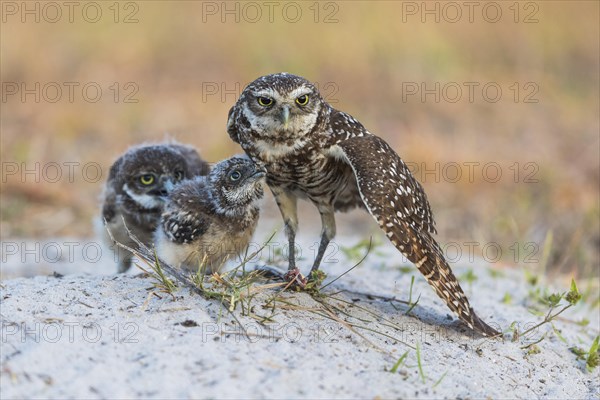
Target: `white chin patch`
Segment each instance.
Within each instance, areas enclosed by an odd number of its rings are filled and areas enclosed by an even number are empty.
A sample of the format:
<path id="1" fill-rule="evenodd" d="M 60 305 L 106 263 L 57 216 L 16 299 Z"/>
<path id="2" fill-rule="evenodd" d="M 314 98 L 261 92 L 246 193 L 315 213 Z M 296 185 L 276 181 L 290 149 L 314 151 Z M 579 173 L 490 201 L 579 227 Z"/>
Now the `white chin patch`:
<path id="1" fill-rule="evenodd" d="M 146 209 L 149 209 L 162 207 L 163 201 L 158 197 L 146 194 L 137 194 L 132 191 L 128 186 L 129 185 L 124 185 L 123 189 L 137 204 Z"/>
<path id="2" fill-rule="evenodd" d="M 295 152 L 306 144 L 306 139 L 302 138 L 301 140 L 300 138 L 291 145 L 282 144 L 276 143 L 266 140 L 256 140 L 255 145 L 261 156 L 261 157 L 267 161 L 271 161 L 272 159 L 276 159 L 291 154 Z"/>

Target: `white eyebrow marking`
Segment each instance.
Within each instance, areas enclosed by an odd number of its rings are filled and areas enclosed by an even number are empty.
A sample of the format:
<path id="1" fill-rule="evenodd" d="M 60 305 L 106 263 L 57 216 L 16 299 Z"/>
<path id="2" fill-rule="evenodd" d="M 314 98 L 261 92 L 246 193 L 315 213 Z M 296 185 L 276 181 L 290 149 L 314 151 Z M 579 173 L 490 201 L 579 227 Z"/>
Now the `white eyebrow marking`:
<path id="1" fill-rule="evenodd" d="M 300 88 L 295 89 L 290 93 L 290 97 L 294 99 L 306 94 L 310 94 L 311 92 L 312 91 L 308 88 L 304 87 L 300 87 Z"/>
<path id="2" fill-rule="evenodd" d="M 268 89 L 264 89 L 253 92 L 253 95 L 256 97 L 262 97 L 275 98 L 277 93 L 274 89 L 270 88 L 266 88 Z"/>

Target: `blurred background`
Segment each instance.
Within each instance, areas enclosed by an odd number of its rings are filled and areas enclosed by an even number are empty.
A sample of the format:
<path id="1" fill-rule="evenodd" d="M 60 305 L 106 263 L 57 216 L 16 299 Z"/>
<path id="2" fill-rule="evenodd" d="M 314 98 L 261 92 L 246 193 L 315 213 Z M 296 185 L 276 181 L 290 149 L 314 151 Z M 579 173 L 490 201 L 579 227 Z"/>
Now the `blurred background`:
<path id="1" fill-rule="evenodd" d="M 476 247 L 475 254 L 505 264 L 519 264 L 535 272 L 598 276 L 600 263 L 599 160 L 599 3 L 594 1 L 460 2 L 343 1 L 299 2 L 124 1 L 120 2 L 4 2 L 2 6 L 1 51 L 2 108 L 1 127 L 2 188 L 1 193 L 1 240 L 93 236 L 92 220 L 98 213 L 99 197 L 111 163 L 132 144 L 171 138 L 197 146 L 206 160 L 216 161 L 242 151 L 224 130 L 228 111 L 245 85 L 261 75 L 283 71 L 299 74 L 316 83 L 327 101 L 358 118 L 370 131 L 386 139 L 408 164 L 425 188 L 436 217 L 440 242 Z M 365 235 L 377 229 L 369 217 L 356 213 L 338 217 L 341 235 L 350 223 L 354 232 L 363 227 Z M 316 211 L 304 205 L 300 221 L 313 221 Z M 265 216 L 279 216 L 273 200 L 266 199 Z M 310 229 L 319 232 L 318 219 Z"/>

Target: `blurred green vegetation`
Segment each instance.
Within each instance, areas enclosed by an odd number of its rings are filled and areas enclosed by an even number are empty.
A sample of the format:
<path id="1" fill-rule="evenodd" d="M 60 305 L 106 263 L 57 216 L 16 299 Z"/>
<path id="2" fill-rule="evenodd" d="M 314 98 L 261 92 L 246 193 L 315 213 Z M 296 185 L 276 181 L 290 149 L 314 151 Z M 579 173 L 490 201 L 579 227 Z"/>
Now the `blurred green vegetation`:
<path id="1" fill-rule="evenodd" d="M 55 183 L 3 172 L 1 199 L 2 238 L 21 236 L 91 235 L 91 218 L 97 214 L 98 197 L 110 163 L 131 144 L 170 137 L 196 145 L 207 160 L 215 161 L 240 151 L 224 131 L 228 112 L 237 94 L 220 92 L 221 87 L 237 92 L 258 76 L 286 70 L 317 82 L 334 106 L 353 114 L 374 133 L 386 139 L 406 161 L 432 169 L 439 163 L 438 176 L 417 174 L 425 187 L 437 219 L 441 241 L 500 243 L 505 249 L 517 242 L 522 249 L 530 242 L 538 244 L 537 258 L 548 252 L 547 268 L 554 271 L 598 275 L 600 239 L 599 174 L 599 3 L 594 1 L 519 2 L 519 22 L 514 22 L 514 2 L 500 2 L 503 17 L 496 23 L 487 22 L 478 7 L 470 23 L 466 9 L 458 22 L 447 21 L 453 14 L 434 16 L 408 15 L 406 2 L 351 1 L 315 3 L 320 13 L 315 23 L 314 2 L 297 2 L 303 13 L 298 23 L 287 22 L 280 11 L 287 3 L 278 3 L 270 23 L 264 6 L 262 18 L 253 24 L 254 15 L 244 2 L 227 2 L 228 9 L 240 9 L 239 23 L 233 15 L 207 14 L 207 7 L 224 7 L 223 2 L 118 2 L 120 13 L 116 24 L 112 2 L 100 2 L 104 16 L 96 23 L 87 22 L 78 7 L 69 23 L 65 8 L 62 19 L 56 22 L 3 14 L 0 43 L 2 91 L 1 162 L 27 165 L 72 162 L 101 164 L 104 174 L 101 182 L 87 182 L 76 167 L 73 183 L 64 177 Z M 62 84 L 64 93 L 57 102 L 35 101 L 35 95 L 7 94 L 8 85 L 25 83 L 30 90 L 37 82 Z M 463 95 L 456 103 L 451 90 L 436 103 L 434 96 L 406 95 L 407 83 L 434 89 L 436 82 L 462 87 Z M 496 183 L 482 176 L 479 168 L 470 180 L 464 163 L 499 164 L 503 175 Z M 96 102 L 86 101 L 80 89 L 90 81 L 100 86 L 103 96 Z M 502 89 L 500 101 L 485 101 L 480 88 L 490 81 Z M 444 179 L 443 167 L 455 162 L 463 167 L 461 179 Z M 533 24 L 522 22 L 532 3 L 538 7 Z M 471 103 L 464 81 L 479 83 Z M 78 82 L 72 102 L 64 82 Z M 136 23 L 122 22 L 133 11 Z M 536 89 L 533 103 L 523 102 Z M 514 82 L 520 87 L 516 103 Z M 338 21 L 325 24 L 326 15 Z M 216 85 L 220 93 L 206 93 Z M 136 103 L 123 102 L 128 94 Z M 407 2 L 422 8 L 423 2 Z M 522 254 L 512 262 L 523 262 Z"/>

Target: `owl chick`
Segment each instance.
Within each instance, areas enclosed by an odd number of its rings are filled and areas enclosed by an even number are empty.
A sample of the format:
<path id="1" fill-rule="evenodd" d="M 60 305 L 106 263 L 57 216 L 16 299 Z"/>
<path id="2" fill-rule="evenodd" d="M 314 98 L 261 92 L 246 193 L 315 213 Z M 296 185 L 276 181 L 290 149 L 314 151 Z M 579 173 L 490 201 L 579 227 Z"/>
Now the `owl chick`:
<path id="1" fill-rule="evenodd" d="M 260 77 L 247 86 L 230 112 L 227 126 L 230 137 L 239 144 L 252 159 L 265 165 L 267 172 L 266 180 L 273 193 L 283 218 L 289 243 L 289 278 L 304 282 L 295 264 L 294 243 L 298 226 L 297 199 L 308 199 L 315 205 L 321 215 L 322 231 L 319 249 L 311 271 L 317 271 L 326 248 L 336 232 L 334 212 L 358 207 L 366 209 L 396 248 L 412 261 L 451 310 L 472 329 L 491 337 L 499 333 L 477 316 L 444 257 L 443 252 L 434 237 L 436 231 L 432 212 L 423 188 L 394 150 L 382 139 L 372 134 L 357 120 L 350 115 L 335 109 L 322 98 L 316 86 L 302 77 L 284 73 Z"/>
<path id="2" fill-rule="evenodd" d="M 194 272 L 202 269 L 206 274 L 218 271 L 227 260 L 239 256 L 247 247 L 257 225 L 259 214 L 258 202 L 263 196 L 263 183 L 266 171 L 246 157 L 237 156 L 220 162 L 214 166 L 209 175 L 195 178 L 178 184 L 170 194 L 155 235 L 155 246 L 158 257 L 175 268 L 183 268 Z"/>
<path id="3" fill-rule="evenodd" d="M 131 148 L 116 160 L 110 169 L 104 192 L 104 200 L 101 213 L 108 229 L 116 241 L 136 249 L 136 244 L 128 234 L 127 229 L 139 240 L 146 245 L 150 245 L 168 194 L 175 184 L 185 179 L 208 173 L 210 167 L 192 147 L 176 143 L 167 143 L 152 145 L 142 145 Z M 119 247 L 113 246 L 118 264 L 118 273 L 126 272 L 131 266 L 132 253 Z M 105 229 L 103 233 L 106 243 L 113 243 Z"/>

